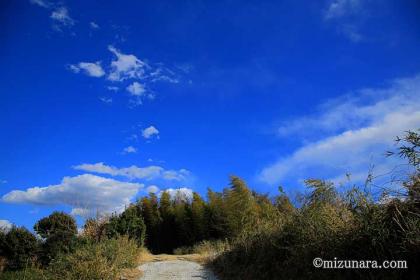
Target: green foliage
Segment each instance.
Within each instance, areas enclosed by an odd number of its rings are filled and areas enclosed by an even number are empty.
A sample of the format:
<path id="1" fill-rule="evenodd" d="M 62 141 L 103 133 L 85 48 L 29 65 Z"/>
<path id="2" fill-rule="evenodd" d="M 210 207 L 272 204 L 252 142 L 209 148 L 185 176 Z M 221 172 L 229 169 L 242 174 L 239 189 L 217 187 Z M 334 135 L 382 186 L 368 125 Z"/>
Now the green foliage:
<path id="1" fill-rule="evenodd" d="M 67 233 L 70 235 L 77 235 L 77 226 L 75 221 L 73 217 L 63 212 L 54 212 L 47 217 L 40 220 L 35 224 L 34 229 L 41 237 L 47 239 L 52 236 L 58 233 Z"/>
<path id="2" fill-rule="evenodd" d="M 409 163 L 418 169 L 420 164 L 420 150 L 419 152 L 420 146 L 420 129 L 416 131 L 409 131 L 401 138 L 397 137 L 396 141 L 399 146 L 397 154 L 401 157 L 407 159 Z M 386 154 L 389 156 L 396 154 L 390 151 Z"/>
<path id="3" fill-rule="evenodd" d="M 232 176 L 231 179 L 231 188 L 225 191 L 225 200 L 228 227 L 229 227 L 230 236 L 236 237 L 245 230 L 248 230 L 255 224 L 257 215 L 256 210 L 257 205 L 255 200 L 250 190 L 245 183 L 245 182 L 238 177 Z"/>
<path id="4" fill-rule="evenodd" d="M 29 280 L 55 280 L 49 273 L 41 269 L 37 268 L 25 268 L 25 269 L 18 271 L 8 271 L 1 273 L 0 271 L 0 280 L 22 280 L 20 279 Z"/>
<path id="5" fill-rule="evenodd" d="M 140 207 L 142 216 L 143 216 L 146 228 L 146 232 L 145 243 L 148 248 L 153 252 L 158 252 L 160 248 L 159 238 L 158 233 L 159 235 L 159 228 L 161 221 L 157 196 L 152 193 L 147 197 L 143 197 L 140 201 Z"/>
<path id="6" fill-rule="evenodd" d="M 114 238 L 120 236 L 125 235 L 137 242 L 138 246 L 143 246 L 144 244 L 146 228 L 144 221 L 139 208 L 134 205 L 130 205 L 121 215 L 111 217 L 105 228 L 106 235 L 110 238 Z"/>
<path id="7" fill-rule="evenodd" d="M 33 234 L 26 229 L 22 227 L 12 227 L 3 237 L 0 250 L 7 259 L 7 269 L 12 270 L 16 270 L 31 266 L 36 260 L 36 255 L 38 251 L 38 242 Z"/>
<path id="8" fill-rule="evenodd" d="M 77 227 L 76 222 L 73 217 L 65 213 L 61 212 L 54 212 L 50 215 L 40 220 L 34 225 L 34 229 L 44 240 L 42 247 L 42 251 L 40 258 L 44 264 L 48 264 L 52 260 L 60 253 L 67 253 L 72 251 L 76 244 L 77 240 L 76 236 L 77 232 Z"/>
<path id="9" fill-rule="evenodd" d="M 206 209 L 205 216 L 206 222 L 207 220 L 208 235 L 210 239 L 223 239 L 228 237 L 228 225 L 226 213 L 226 209 L 225 204 L 223 200 L 223 194 L 215 192 L 209 189 L 207 194 L 208 198 L 208 203 Z"/>
<path id="10" fill-rule="evenodd" d="M 206 206 L 204 201 L 200 196 L 198 193 L 194 192 L 193 195 L 191 206 L 191 218 L 192 228 L 193 242 L 196 243 L 207 237 L 206 235 L 208 228 L 205 220 L 205 216 Z"/>
<path id="11" fill-rule="evenodd" d="M 272 223 L 269 218 L 262 221 L 261 215 L 253 230 L 247 231 L 233 240 L 231 245 L 231 249 L 217 256 L 212 262 L 212 266 L 226 279 L 276 279 L 280 278 L 289 279 L 385 279 L 413 278 L 418 272 L 415 264 L 420 256 L 420 212 L 417 206 L 409 200 L 403 201 L 396 199 L 380 204 L 375 202 L 370 195 L 354 188 L 341 195 L 337 194 L 332 184 L 319 180 L 306 181 L 311 191 L 304 197 L 304 203 L 303 207 L 290 211 L 286 210 L 289 219 L 284 219 L 282 213 L 277 218 L 278 223 Z M 331 270 L 315 269 L 312 265 L 312 261 L 316 256 L 328 260 L 338 259 L 369 260 L 407 260 L 410 270 L 378 270 L 374 271 L 346 270 Z M 274 201 L 285 201 L 284 193 Z"/>

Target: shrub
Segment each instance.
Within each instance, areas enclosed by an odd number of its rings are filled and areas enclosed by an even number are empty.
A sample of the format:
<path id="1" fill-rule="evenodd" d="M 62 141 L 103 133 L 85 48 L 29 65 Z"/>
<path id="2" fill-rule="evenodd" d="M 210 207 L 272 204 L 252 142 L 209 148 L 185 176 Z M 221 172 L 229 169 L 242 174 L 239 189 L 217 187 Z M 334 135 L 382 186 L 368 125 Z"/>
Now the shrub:
<path id="1" fill-rule="evenodd" d="M 52 262 L 49 267 L 50 273 L 58 279 L 79 280 L 114 280 L 120 274 L 122 269 L 135 267 L 138 250 L 136 242 L 126 237 L 120 237 L 117 239 L 106 239 L 98 243 L 93 242 L 89 242 L 75 249 L 73 253 L 59 255 L 57 259 Z"/>
<path id="2" fill-rule="evenodd" d="M 0 273 L 0 280 L 18 280 L 22 279 L 27 280 L 55 280 L 49 273 L 40 269 L 34 268 L 26 268 L 26 269 L 18 271 L 7 271 L 3 273 Z"/>

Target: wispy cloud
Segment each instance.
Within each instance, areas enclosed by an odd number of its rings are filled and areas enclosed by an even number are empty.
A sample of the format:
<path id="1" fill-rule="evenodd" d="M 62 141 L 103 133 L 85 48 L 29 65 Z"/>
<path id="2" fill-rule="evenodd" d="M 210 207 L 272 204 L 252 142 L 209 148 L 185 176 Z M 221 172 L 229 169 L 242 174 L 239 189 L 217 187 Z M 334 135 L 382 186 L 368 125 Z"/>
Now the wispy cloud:
<path id="1" fill-rule="evenodd" d="M 340 18 L 353 14 L 357 12 L 361 9 L 361 1 L 359 0 L 335 0 L 331 1 L 325 13 L 325 19 L 329 20 L 334 19 Z"/>
<path id="2" fill-rule="evenodd" d="M 362 16 L 363 12 L 363 6 L 361 0 L 332 0 L 328 6 L 324 14 L 325 21 L 332 22 L 336 25 L 338 33 L 339 33 L 347 37 L 351 41 L 356 43 L 362 41 L 364 38 L 360 31 L 360 20 Z"/>
<path id="3" fill-rule="evenodd" d="M 97 61 L 99 62 L 81 62 L 75 65 L 73 64 L 69 66 L 71 71 L 72 70 L 74 73 L 78 73 L 82 71 L 87 75 L 93 77 L 101 77 L 105 75 L 105 71 L 103 69 L 101 65 L 101 62 Z"/>
<path id="4" fill-rule="evenodd" d="M 74 25 L 75 21 L 70 17 L 68 10 L 66 7 L 62 6 L 63 7 L 59 7 L 53 10 L 50 16 L 54 21 L 61 26 L 70 26 Z"/>
<path id="5" fill-rule="evenodd" d="M 58 31 L 62 31 L 63 26 L 64 27 L 70 27 L 74 25 L 75 24 L 75 20 L 70 16 L 68 8 L 60 3 L 60 4 L 53 3 L 46 0 L 30 0 L 30 3 L 51 11 L 50 18 L 51 18 L 53 22 L 52 26 L 54 30 Z"/>
<path id="6" fill-rule="evenodd" d="M 112 166 L 106 165 L 101 162 L 93 164 L 83 164 L 72 167 L 77 170 L 82 170 L 87 172 L 91 172 L 101 174 L 105 174 L 113 176 L 118 176 L 125 177 L 131 179 L 141 179 L 149 181 L 158 179 L 172 181 L 183 181 L 187 180 L 191 176 L 191 172 L 185 169 L 175 170 L 165 170 L 163 167 L 154 165 L 144 167 L 140 167 L 133 165 L 129 167 L 119 168 Z"/>
<path id="7" fill-rule="evenodd" d="M 152 126 L 150 126 L 142 130 L 142 137 L 146 139 L 149 139 L 153 137 L 159 138 L 159 131 L 156 127 Z"/>
<path id="8" fill-rule="evenodd" d="M 111 91 L 115 92 L 119 91 L 119 87 L 113 86 L 107 86 L 107 89 Z"/>
<path id="9" fill-rule="evenodd" d="M 30 3 L 37 5 L 44 8 L 49 8 L 53 5 L 48 1 L 44 0 L 30 0 Z"/>
<path id="10" fill-rule="evenodd" d="M 90 28 L 94 30 L 96 30 L 100 29 L 100 27 L 97 23 L 92 21 L 92 22 L 89 23 Z"/>
<path id="11" fill-rule="evenodd" d="M 124 154 L 137 153 L 137 148 L 136 148 L 132 146 L 128 146 L 124 148 L 122 153 Z"/>
<path id="12" fill-rule="evenodd" d="M 110 104 L 113 102 L 113 99 L 109 97 L 100 97 L 99 100 L 103 102 L 103 103 Z"/>
<path id="13" fill-rule="evenodd" d="M 407 130 L 420 128 L 420 75 L 413 78 L 395 80 L 388 88 L 374 89 L 364 89 L 353 95 L 330 101 L 322 105 L 318 116 L 300 118 L 283 124 L 277 132 L 282 136 L 300 136 L 311 140 L 290 155 L 281 158 L 276 162 L 264 168 L 259 175 L 260 180 L 270 184 L 276 184 L 296 177 L 303 179 L 315 176 L 322 176 L 326 178 L 336 178 L 346 173 L 353 173 L 360 179 L 367 174 L 369 167 L 374 163 L 377 172 L 383 172 L 390 171 L 396 164 L 395 159 L 384 158 L 385 151 L 391 149 L 396 136 L 401 135 Z"/>
<path id="14" fill-rule="evenodd" d="M 84 174 L 73 177 L 64 177 L 62 181 L 58 184 L 44 187 L 32 187 L 25 190 L 15 190 L 8 193 L 2 197 L 2 201 L 8 203 L 19 203 L 50 206 L 59 205 L 66 205 L 72 207 L 72 214 L 86 217 L 93 215 L 97 212 L 102 213 L 110 213 L 115 211 L 119 212 L 123 210 L 125 206 L 129 204 L 134 197 L 143 186 L 144 184 L 123 182 L 90 174 Z"/>

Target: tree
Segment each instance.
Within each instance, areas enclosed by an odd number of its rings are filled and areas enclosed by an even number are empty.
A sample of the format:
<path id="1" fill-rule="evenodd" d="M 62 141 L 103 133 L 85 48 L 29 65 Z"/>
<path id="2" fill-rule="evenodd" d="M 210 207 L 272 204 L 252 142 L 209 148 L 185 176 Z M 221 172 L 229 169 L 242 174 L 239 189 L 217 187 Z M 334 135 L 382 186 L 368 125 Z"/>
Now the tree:
<path id="1" fill-rule="evenodd" d="M 202 240 L 206 238 L 207 237 L 206 233 L 208 232 L 206 223 L 205 218 L 205 212 L 206 206 L 204 201 L 200 196 L 198 193 L 194 192 L 191 204 L 191 218 L 194 243 Z"/>
<path id="2" fill-rule="evenodd" d="M 320 204 L 318 203 L 324 204 L 322 203 L 334 204 L 336 203 L 337 195 L 333 183 L 322 180 L 316 179 L 308 179 L 304 181 L 306 185 L 310 190 L 311 188 L 311 192 L 308 197 L 308 204 L 311 205 Z"/>
<path id="3" fill-rule="evenodd" d="M 174 237 L 174 231 L 176 234 L 176 228 L 174 212 L 173 206 L 171 202 L 171 198 L 169 193 L 165 191 L 162 194 L 160 198 L 159 209 L 160 215 L 162 219 L 159 230 L 159 235 L 161 247 L 160 246 L 161 252 L 170 253 L 174 250 L 176 242 Z"/>
<path id="4" fill-rule="evenodd" d="M 248 230 L 255 224 L 257 216 L 256 206 L 257 206 L 254 198 L 250 190 L 244 181 L 238 177 L 232 175 L 231 180 L 231 185 L 230 189 L 226 193 L 226 199 L 225 203 L 227 207 L 228 221 L 230 233 L 233 238 L 243 232 L 244 229 Z"/>
<path id="5" fill-rule="evenodd" d="M 55 211 L 50 215 L 40 220 L 35 224 L 34 229 L 42 238 L 48 238 L 58 233 L 67 233 L 70 235 L 77 235 L 77 226 L 74 218 L 67 214 L 63 212 L 59 212 Z"/>
<path id="6" fill-rule="evenodd" d="M 115 238 L 119 236 L 125 235 L 132 239 L 135 239 L 139 246 L 143 246 L 145 238 L 146 232 L 146 226 L 145 224 L 139 208 L 135 205 L 130 205 L 124 212 L 119 215 L 112 216 L 106 226 L 106 235 L 110 238 Z"/>
<path id="7" fill-rule="evenodd" d="M 84 225 L 83 230 L 83 236 L 88 238 L 96 242 L 100 242 L 105 236 L 106 224 L 107 220 L 104 218 L 96 217 L 98 218 L 91 218 L 87 219 Z"/>
<path id="8" fill-rule="evenodd" d="M 279 212 L 286 215 L 294 212 L 296 210 L 290 201 L 289 197 L 286 194 L 281 186 L 279 188 L 279 195 L 275 197 L 275 203 L 274 203 Z"/>
<path id="9" fill-rule="evenodd" d="M 158 205 L 158 201 L 156 195 L 150 192 L 149 197 L 143 197 L 140 202 L 140 207 L 142 216 L 143 216 L 147 231 L 146 230 L 146 235 L 145 242 L 146 246 L 154 253 L 158 252 L 159 246 L 159 240 L 158 238 L 159 228 L 161 221 Z"/>
<path id="10" fill-rule="evenodd" d="M 77 240 L 76 236 L 77 232 L 77 227 L 75 219 L 69 215 L 63 212 L 54 212 L 50 215 L 40 220 L 34 225 L 34 229 L 44 240 L 42 247 L 42 260 L 46 265 L 60 253 L 66 253 L 70 252 L 75 248 Z"/>
<path id="11" fill-rule="evenodd" d="M 6 257 L 7 261 L 7 265 L 8 269 L 13 270 L 23 269 L 24 268 L 31 265 L 35 260 L 38 249 L 38 243 L 34 235 L 25 228 L 23 227 L 13 227 L 4 237 L 4 241 L 0 245 L 1 246 L 0 251 Z"/>
<path id="12" fill-rule="evenodd" d="M 227 211 L 223 200 L 223 196 L 221 193 L 215 192 L 208 188 L 207 196 L 208 202 L 205 213 L 209 237 L 211 239 L 217 239 L 226 238 L 228 234 Z"/>

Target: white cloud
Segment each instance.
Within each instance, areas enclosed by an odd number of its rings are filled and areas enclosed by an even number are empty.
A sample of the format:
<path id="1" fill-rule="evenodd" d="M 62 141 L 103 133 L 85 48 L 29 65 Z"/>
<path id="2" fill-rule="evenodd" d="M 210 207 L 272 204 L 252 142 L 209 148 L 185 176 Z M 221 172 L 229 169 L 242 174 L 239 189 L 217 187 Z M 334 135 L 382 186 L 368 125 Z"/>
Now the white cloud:
<path id="1" fill-rule="evenodd" d="M 93 164 L 83 164 L 72 167 L 77 170 L 82 170 L 87 172 L 91 172 L 101 174 L 107 174 L 113 176 L 119 176 L 126 177 L 132 179 L 143 179 L 147 180 L 160 179 L 171 181 L 180 181 L 187 180 L 191 174 L 188 170 L 184 169 L 176 170 L 166 170 L 162 167 L 153 165 L 145 167 L 138 167 L 134 165 L 127 167 L 123 168 L 119 168 L 112 166 L 108 166 L 101 162 Z"/>
<path id="2" fill-rule="evenodd" d="M 9 231 L 13 226 L 13 225 L 10 221 L 6 220 L 0 220 L 0 231 L 5 232 Z"/>
<path id="3" fill-rule="evenodd" d="M 147 187 L 146 191 L 148 192 L 146 193 L 155 193 L 159 192 L 159 187 L 155 185 L 149 185 L 151 186 Z"/>
<path id="4" fill-rule="evenodd" d="M 159 130 L 153 126 L 150 126 L 142 130 L 142 135 L 145 139 L 149 139 L 154 136 L 158 137 L 159 135 Z"/>
<path id="5" fill-rule="evenodd" d="M 70 16 L 67 8 L 63 6 L 56 8 L 51 12 L 50 18 L 54 20 L 57 23 L 63 26 L 70 26 L 74 25 L 75 22 L 74 21 Z"/>
<path id="6" fill-rule="evenodd" d="M 126 90 L 132 94 L 130 95 L 137 96 L 142 96 L 145 92 L 146 91 L 143 85 L 137 82 L 133 82 L 133 83 L 128 86 L 127 86 Z"/>
<path id="7" fill-rule="evenodd" d="M 188 170 L 184 169 L 179 169 L 181 170 L 172 170 L 164 171 L 162 174 L 164 179 L 168 180 L 181 181 L 185 180 L 187 177 L 191 175 L 191 174 Z"/>
<path id="8" fill-rule="evenodd" d="M 124 54 L 114 47 L 110 45 L 107 49 L 116 56 L 116 60 L 111 61 L 111 71 L 108 76 L 108 79 L 112 81 L 122 81 L 128 79 L 140 79 L 144 78 L 146 69 L 150 67 L 146 63 L 139 59 L 135 55 L 129 54 Z"/>
<path id="9" fill-rule="evenodd" d="M 76 65 L 70 65 L 70 69 L 75 73 L 80 73 L 78 72 L 82 71 L 87 75 L 93 77 L 101 77 L 105 75 L 105 72 L 102 67 L 100 61 L 92 63 L 90 62 L 81 62 Z"/>
<path id="10" fill-rule="evenodd" d="M 188 200 L 191 200 L 193 196 L 193 190 L 190 188 L 184 187 L 180 187 L 182 188 L 175 188 L 177 189 L 170 188 L 160 192 L 159 195 L 160 195 L 164 192 L 168 192 L 172 199 Z"/>
<path id="11" fill-rule="evenodd" d="M 90 28 L 95 30 L 100 29 L 100 26 L 96 23 L 92 21 L 92 22 L 89 23 L 89 26 L 92 27 Z"/>
<path id="12" fill-rule="evenodd" d="M 397 164 L 395 158 L 384 158 L 385 151 L 393 148 L 393 140 L 408 130 L 420 128 L 420 75 L 410 79 L 402 79 L 394 81 L 390 87 L 383 89 L 365 89 L 361 91 L 354 97 L 345 97 L 329 102 L 321 107 L 324 111 L 318 116 L 311 118 L 307 117 L 295 120 L 281 127 L 279 131 L 282 136 L 291 135 L 301 135 L 301 131 L 306 132 L 305 137 L 316 135 L 322 135 L 314 140 L 308 142 L 290 155 L 281 158 L 276 162 L 263 169 L 259 174 L 259 178 L 266 183 L 275 184 L 286 181 L 294 177 L 301 179 L 319 176 L 330 178 L 336 178 L 348 172 L 355 175 L 352 179 L 361 179 L 366 176 L 370 165 L 376 164 L 375 172 L 384 172 L 389 171 Z"/>
<path id="13" fill-rule="evenodd" d="M 47 2 L 49 1 L 41 0 L 30 0 L 31 3 L 39 6 L 45 8 L 49 8 L 51 7 L 51 3 Z"/>
<path id="14" fill-rule="evenodd" d="M 127 146 L 129 147 L 125 147 L 123 150 L 123 154 L 136 153 L 137 153 L 137 148 L 136 148 L 132 146 Z"/>
<path id="15" fill-rule="evenodd" d="M 134 197 L 143 186 L 143 184 L 124 182 L 89 174 L 85 174 L 73 177 L 64 177 L 60 184 L 43 187 L 32 187 L 24 191 L 20 190 L 15 190 L 5 194 L 2 198 L 2 202 L 13 203 L 24 203 L 38 205 L 66 205 L 72 207 L 72 213 L 86 217 L 96 213 L 109 213 L 115 211 L 119 212 L 123 210 L 125 206 L 129 204 Z"/>

